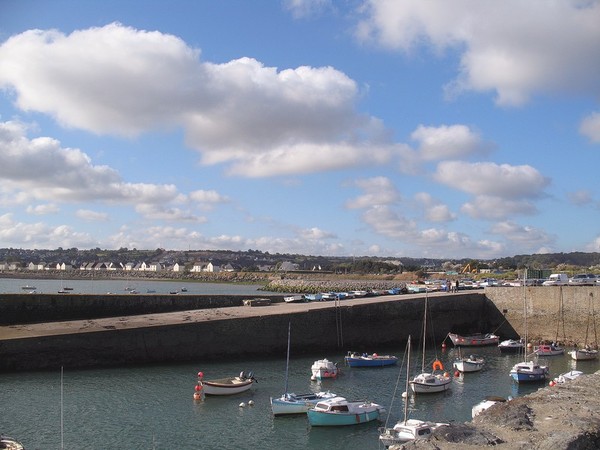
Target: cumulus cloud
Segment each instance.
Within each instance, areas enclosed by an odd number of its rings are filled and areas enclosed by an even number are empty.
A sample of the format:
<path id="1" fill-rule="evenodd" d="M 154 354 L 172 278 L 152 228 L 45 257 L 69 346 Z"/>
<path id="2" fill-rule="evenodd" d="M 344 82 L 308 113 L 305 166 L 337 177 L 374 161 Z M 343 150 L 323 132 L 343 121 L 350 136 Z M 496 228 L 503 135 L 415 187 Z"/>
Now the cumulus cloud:
<path id="1" fill-rule="evenodd" d="M 543 195 L 543 190 L 551 181 L 534 168 L 528 165 L 514 166 L 507 164 L 485 163 L 471 163 L 459 161 L 445 161 L 438 164 L 434 177 L 436 181 L 455 189 L 475 195 L 488 195 L 511 200 L 523 198 L 536 198 Z"/>
<path id="2" fill-rule="evenodd" d="M 600 60 L 597 49 L 600 45 L 600 3 L 596 1 L 507 0 L 499 2 L 492 0 L 462 0 L 450 2 L 438 0 L 424 2 L 419 0 L 367 0 L 362 10 L 363 20 L 358 24 L 356 34 L 359 40 L 375 42 L 386 48 L 410 53 L 416 46 L 427 45 L 437 54 L 447 50 L 458 51 L 462 56 L 456 79 L 450 82 L 448 89 L 455 93 L 463 91 L 494 91 L 499 105 L 521 105 L 537 92 L 587 92 L 597 97 L 600 92 L 600 81 L 596 75 L 600 70 Z"/>
<path id="3" fill-rule="evenodd" d="M 365 192 L 363 194 L 346 202 L 346 208 L 353 209 L 370 208 L 377 205 L 387 205 L 397 203 L 402 197 L 390 179 L 386 177 L 372 177 L 374 178 L 356 180 L 354 184 Z"/>
<path id="4" fill-rule="evenodd" d="M 554 243 L 555 238 L 549 235 L 543 230 L 529 226 L 523 226 L 511 221 L 505 221 L 497 223 L 491 227 L 490 232 L 501 236 L 511 242 L 518 244 L 521 248 L 530 250 L 539 247 Z"/>
<path id="5" fill-rule="evenodd" d="M 434 199 L 430 194 L 423 192 L 415 194 L 415 199 L 420 206 L 424 209 L 426 219 L 432 222 L 448 222 L 456 219 L 456 215 L 450 211 L 449 207 L 438 200 Z"/>
<path id="6" fill-rule="evenodd" d="M 590 141 L 594 143 L 600 143 L 600 112 L 596 112 L 591 114 L 583 120 L 580 126 L 580 133 L 589 138 Z"/>
<path id="7" fill-rule="evenodd" d="M 476 195 L 473 200 L 462 205 L 461 212 L 475 219 L 497 220 L 516 215 L 532 215 L 538 212 L 536 205 L 528 199 L 510 199 L 489 195 Z"/>
<path id="8" fill-rule="evenodd" d="M 97 133 L 133 136 L 149 130 L 179 127 L 184 129 L 187 145 L 201 153 L 203 164 L 231 163 L 230 173 L 240 176 L 269 176 L 291 173 L 307 173 L 322 168 L 334 169 L 371 162 L 380 164 L 390 158 L 382 143 L 389 139 L 389 133 L 377 118 L 358 114 L 355 107 L 359 94 L 356 83 L 343 73 L 331 67 L 301 67 L 279 70 L 246 57 L 220 64 L 200 61 L 200 51 L 189 47 L 179 38 L 158 32 L 142 31 L 114 23 L 105 26 L 76 31 L 68 35 L 55 31 L 28 31 L 11 37 L 0 46 L 0 86 L 13 92 L 16 105 L 23 110 L 47 113 L 65 125 Z M 321 164 L 314 164 L 315 155 Z"/>
<path id="9" fill-rule="evenodd" d="M 447 159 L 455 159 L 465 157 L 474 154 L 483 154 L 488 152 L 490 148 L 489 144 L 485 144 L 479 135 L 471 130 L 466 125 L 458 125 L 431 127 L 420 125 L 411 135 L 411 139 L 418 142 L 419 146 L 418 150 L 421 158 L 427 161 Z"/>

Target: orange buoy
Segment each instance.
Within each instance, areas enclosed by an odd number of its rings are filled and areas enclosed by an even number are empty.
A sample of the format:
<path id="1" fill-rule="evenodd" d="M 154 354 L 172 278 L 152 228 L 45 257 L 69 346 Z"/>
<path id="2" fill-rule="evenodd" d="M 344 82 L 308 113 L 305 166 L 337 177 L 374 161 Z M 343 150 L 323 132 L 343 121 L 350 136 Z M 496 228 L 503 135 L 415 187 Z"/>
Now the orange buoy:
<path id="1" fill-rule="evenodd" d="M 432 365 L 433 370 L 444 370 L 444 368 L 442 363 L 440 360 L 436 359 L 433 363 L 433 367 Z"/>
<path id="2" fill-rule="evenodd" d="M 195 401 L 196 400 L 201 400 L 201 394 L 199 392 L 195 392 L 193 397 Z"/>
<path id="3" fill-rule="evenodd" d="M 456 376 L 454 377 L 459 377 L 460 375 L 460 373 L 457 369 L 454 374 Z"/>

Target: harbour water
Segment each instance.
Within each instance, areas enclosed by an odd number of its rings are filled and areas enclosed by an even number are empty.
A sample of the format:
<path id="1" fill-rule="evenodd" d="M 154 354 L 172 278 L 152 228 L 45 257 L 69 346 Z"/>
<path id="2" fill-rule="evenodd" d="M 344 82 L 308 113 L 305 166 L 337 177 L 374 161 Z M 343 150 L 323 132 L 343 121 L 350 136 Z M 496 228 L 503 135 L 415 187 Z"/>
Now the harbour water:
<path id="1" fill-rule="evenodd" d="M 377 428 L 384 423 L 377 422 L 348 427 L 328 428 L 311 428 L 305 416 L 272 418 L 269 397 L 283 394 L 285 382 L 285 353 L 280 358 L 259 360 L 229 360 L 184 364 L 87 370 L 71 370 L 64 368 L 61 397 L 61 371 L 0 374 L 0 389 L 2 393 L 2 413 L 0 417 L 0 432 L 19 438 L 28 450 L 61 449 L 61 410 L 62 414 L 62 439 L 65 449 L 310 449 L 379 449 Z M 386 349 L 400 357 L 398 366 L 378 368 L 350 368 L 343 365 L 344 350 L 334 354 L 319 354 L 294 357 L 292 324 L 292 355 L 290 360 L 289 391 L 297 393 L 328 390 L 353 400 L 372 400 L 387 407 L 389 427 L 403 417 L 403 398 L 405 371 L 401 364 L 404 357 L 404 348 Z M 488 395 L 515 397 L 531 393 L 546 384 L 516 385 L 509 376 L 510 369 L 520 358 L 515 355 L 502 355 L 495 346 L 477 349 L 476 353 L 487 359 L 483 371 L 455 377 L 450 391 L 437 394 L 423 394 L 409 399 L 410 417 L 439 422 L 463 422 L 471 420 L 471 407 Z M 253 371 L 258 381 L 250 391 L 230 397 L 208 397 L 202 401 L 195 401 L 193 397 L 198 371 L 202 371 L 207 379 L 236 375 L 241 371 Z M 600 368 L 599 361 L 574 363 L 566 355 L 539 359 L 549 365 L 552 377 L 575 368 L 589 374 Z M 310 367 L 313 361 L 324 357 L 339 363 L 343 373 L 336 380 L 310 381 Z M 439 357 L 448 370 L 458 353 L 453 347 L 443 351 L 441 347 L 428 352 L 427 361 Z M 416 349 L 410 360 L 418 362 L 421 356 Z M 254 401 L 254 406 L 239 407 L 240 403 Z"/>

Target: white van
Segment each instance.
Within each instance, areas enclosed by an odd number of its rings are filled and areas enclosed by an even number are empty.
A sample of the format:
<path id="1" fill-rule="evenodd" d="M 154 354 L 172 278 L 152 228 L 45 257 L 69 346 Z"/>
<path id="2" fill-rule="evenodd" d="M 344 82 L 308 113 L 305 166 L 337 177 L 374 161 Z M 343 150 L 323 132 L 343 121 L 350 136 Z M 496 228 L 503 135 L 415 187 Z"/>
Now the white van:
<path id="1" fill-rule="evenodd" d="M 558 273 L 554 274 L 551 274 L 548 279 L 541 284 L 544 286 L 549 286 L 568 285 L 569 283 L 569 277 L 564 273 Z"/>

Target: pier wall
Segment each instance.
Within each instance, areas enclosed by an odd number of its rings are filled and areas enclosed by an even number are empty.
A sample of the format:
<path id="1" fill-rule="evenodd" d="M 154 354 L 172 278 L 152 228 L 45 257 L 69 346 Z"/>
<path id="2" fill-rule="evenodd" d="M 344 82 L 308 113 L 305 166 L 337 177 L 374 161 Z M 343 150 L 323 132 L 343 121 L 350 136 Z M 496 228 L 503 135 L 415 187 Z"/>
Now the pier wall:
<path id="1" fill-rule="evenodd" d="M 8 311 L 25 307 L 21 314 L 48 317 L 47 321 L 68 319 L 73 309 L 88 313 L 122 315 L 127 311 L 131 314 L 151 314 L 146 325 L 122 330 L 108 326 L 102 331 L 89 331 L 11 339 L 3 337 L 0 329 L 0 371 L 13 371 L 56 368 L 62 365 L 76 368 L 151 363 L 177 362 L 240 356 L 280 356 L 285 353 L 288 322 L 294 328 L 293 353 L 364 351 L 402 346 L 409 334 L 416 340 L 422 339 L 424 295 L 402 295 L 393 299 L 376 297 L 362 303 L 346 300 L 319 310 L 302 309 L 286 311 L 287 304 L 251 308 L 261 314 L 253 317 L 229 317 L 224 307 L 223 313 L 205 321 L 158 325 L 145 302 L 156 303 L 151 308 L 177 310 L 223 307 L 226 303 L 235 308 L 245 296 L 223 296 L 198 298 L 191 296 L 162 297 L 158 296 L 90 296 L 80 295 L 48 299 L 5 296 L 0 300 L 0 318 Z M 488 288 L 484 291 L 467 291 L 454 294 L 429 295 L 428 328 L 427 340 L 439 345 L 449 331 L 463 334 L 494 331 L 503 338 L 516 337 L 524 333 L 524 299 L 527 306 L 528 335 L 534 339 L 554 340 L 561 315 L 567 340 L 583 342 L 591 302 L 598 311 L 596 287 L 537 287 L 533 288 Z M 562 302 L 563 314 L 558 313 Z"/>

